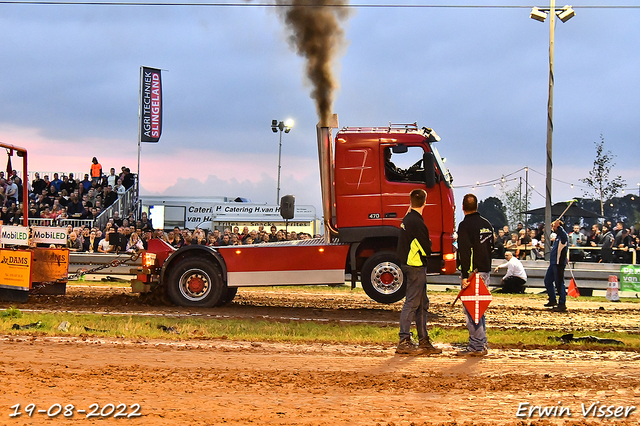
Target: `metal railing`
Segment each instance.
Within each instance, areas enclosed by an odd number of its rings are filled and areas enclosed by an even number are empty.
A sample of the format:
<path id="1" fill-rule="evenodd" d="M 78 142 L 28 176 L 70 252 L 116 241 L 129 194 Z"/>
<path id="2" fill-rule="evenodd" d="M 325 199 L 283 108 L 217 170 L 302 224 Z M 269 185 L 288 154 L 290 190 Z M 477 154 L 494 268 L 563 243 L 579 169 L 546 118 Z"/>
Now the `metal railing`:
<path id="1" fill-rule="evenodd" d="M 94 222 L 93 220 L 89 219 L 62 219 L 40 218 L 29 218 L 28 221 L 29 226 L 50 226 L 65 227 L 71 224 L 73 227 L 86 226 L 92 227 Z"/>
<path id="2" fill-rule="evenodd" d="M 138 203 L 137 196 L 137 178 L 135 184 L 123 194 L 111 205 L 102 211 L 98 217 L 94 220 L 94 225 L 103 230 L 110 218 L 114 217 L 114 212 L 118 211 L 120 218 L 126 218 L 130 212 L 138 213 L 136 207 Z"/>
<path id="3" fill-rule="evenodd" d="M 74 171 L 68 172 L 52 171 L 54 172 L 48 171 L 28 171 L 27 178 L 30 184 L 35 177 L 35 173 L 37 172 L 42 180 L 44 176 L 48 176 L 49 180 L 53 180 L 54 173 L 57 173 L 59 175 L 59 179 L 62 179 L 63 176 L 69 176 L 70 173 L 73 173 L 74 179 L 78 179 L 82 180 L 84 178 L 84 174 L 88 174 L 90 172 L 88 167 L 87 170 L 80 172 Z M 18 173 L 19 177 L 22 173 Z"/>
<path id="4" fill-rule="evenodd" d="M 602 247 L 584 246 L 585 247 L 579 246 L 575 246 L 571 247 L 568 247 L 569 251 L 569 257 L 572 251 L 597 251 L 602 250 Z M 614 247 L 611 249 L 615 252 L 627 252 L 631 253 L 632 257 L 631 264 L 636 264 L 637 256 L 636 257 L 637 250 L 633 248 L 624 249 L 622 248 Z M 618 262 L 612 262 L 615 263 L 620 263 Z"/>

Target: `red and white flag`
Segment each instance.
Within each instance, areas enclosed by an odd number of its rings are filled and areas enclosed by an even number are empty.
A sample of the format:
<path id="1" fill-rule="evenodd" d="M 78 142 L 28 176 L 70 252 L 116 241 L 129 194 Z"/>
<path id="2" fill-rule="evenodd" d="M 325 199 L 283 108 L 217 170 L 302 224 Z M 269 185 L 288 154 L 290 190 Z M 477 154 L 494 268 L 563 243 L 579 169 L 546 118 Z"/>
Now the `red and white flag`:
<path id="1" fill-rule="evenodd" d="M 475 272 L 468 277 L 469 286 L 466 288 L 461 290 L 456 299 L 460 299 L 474 320 L 475 324 L 478 324 L 492 300 L 492 296 L 485 284 L 479 273 Z"/>
<path id="2" fill-rule="evenodd" d="M 567 293 L 570 296 L 576 298 L 580 296 L 580 293 L 574 278 L 571 278 L 569 287 Z"/>

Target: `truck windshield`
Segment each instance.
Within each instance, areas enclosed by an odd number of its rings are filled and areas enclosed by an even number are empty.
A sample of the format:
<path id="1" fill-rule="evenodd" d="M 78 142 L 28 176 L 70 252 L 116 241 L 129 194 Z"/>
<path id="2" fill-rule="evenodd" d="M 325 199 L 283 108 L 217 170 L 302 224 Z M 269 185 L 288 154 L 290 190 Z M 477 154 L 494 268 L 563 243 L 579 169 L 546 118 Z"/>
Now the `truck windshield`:
<path id="1" fill-rule="evenodd" d="M 451 186 L 453 181 L 453 178 L 449 170 L 444 166 L 444 162 L 437 149 L 432 143 L 430 146 L 435 158 L 437 165 L 440 170 L 441 174 L 444 178 L 448 185 Z"/>

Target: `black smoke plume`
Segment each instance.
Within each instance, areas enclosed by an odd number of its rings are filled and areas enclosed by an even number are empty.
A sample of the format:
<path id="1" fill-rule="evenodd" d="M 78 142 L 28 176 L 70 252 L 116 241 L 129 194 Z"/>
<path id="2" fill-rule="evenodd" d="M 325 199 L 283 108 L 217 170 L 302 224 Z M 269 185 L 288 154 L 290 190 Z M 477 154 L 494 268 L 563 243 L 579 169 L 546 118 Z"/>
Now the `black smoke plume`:
<path id="1" fill-rule="evenodd" d="M 277 0 L 279 13 L 290 31 L 289 42 L 299 55 L 306 59 L 306 74 L 313 86 L 311 96 L 315 101 L 319 120 L 322 126 L 327 126 L 332 113 L 334 92 L 338 87 L 338 83 L 333 74 L 333 62 L 340 50 L 344 44 L 344 31 L 340 24 L 349 16 L 348 0 Z"/>

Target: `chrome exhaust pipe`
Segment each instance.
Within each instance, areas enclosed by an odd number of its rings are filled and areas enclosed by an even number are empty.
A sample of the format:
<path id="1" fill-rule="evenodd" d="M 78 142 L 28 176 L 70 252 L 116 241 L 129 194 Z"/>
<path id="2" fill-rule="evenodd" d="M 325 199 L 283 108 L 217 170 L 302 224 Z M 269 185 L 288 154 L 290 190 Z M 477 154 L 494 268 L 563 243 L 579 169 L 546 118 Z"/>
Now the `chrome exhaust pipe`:
<path id="1" fill-rule="evenodd" d="M 334 198 L 334 175 L 333 171 L 334 163 L 334 158 L 332 140 L 332 129 L 338 128 L 338 118 L 337 114 L 333 114 L 329 124 L 325 127 L 321 127 L 321 123 L 317 123 L 317 136 L 322 202 L 322 207 L 325 231 L 324 234 L 325 242 L 329 243 L 332 237 L 337 236 L 338 232 L 334 225 L 335 211 L 334 207 L 335 203 Z"/>

